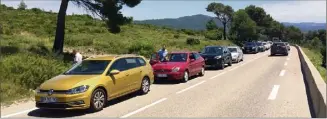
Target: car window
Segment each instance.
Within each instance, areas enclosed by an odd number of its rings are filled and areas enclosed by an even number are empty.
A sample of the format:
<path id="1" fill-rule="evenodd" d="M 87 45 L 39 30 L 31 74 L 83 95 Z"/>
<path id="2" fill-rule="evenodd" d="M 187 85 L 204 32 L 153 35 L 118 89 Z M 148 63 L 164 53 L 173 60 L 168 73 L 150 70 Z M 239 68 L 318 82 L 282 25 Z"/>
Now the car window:
<path id="1" fill-rule="evenodd" d="M 193 53 L 196 59 L 196 60 L 200 58 L 200 55 L 197 53 Z"/>
<path id="2" fill-rule="evenodd" d="M 86 74 L 84 75 L 93 74 L 102 74 L 107 67 L 110 62 L 110 60 L 85 60 L 73 66 L 71 69 L 64 73 L 66 75 L 82 75 Z"/>
<path id="3" fill-rule="evenodd" d="M 187 53 L 173 53 L 168 55 L 169 59 L 168 63 L 169 62 L 186 62 L 188 57 L 187 58 Z"/>
<path id="4" fill-rule="evenodd" d="M 224 49 L 221 47 L 208 47 L 204 48 L 201 52 L 201 53 L 208 54 L 222 54 Z"/>
<path id="5" fill-rule="evenodd" d="M 128 69 L 128 65 L 125 59 L 119 59 L 115 61 L 111 66 L 109 70 L 109 72 L 113 70 L 115 70 L 124 71 Z"/>
<path id="6" fill-rule="evenodd" d="M 227 49 L 231 52 L 238 52 L 238 48 L 232 47 L 233 48 L 229 48 Z"/>
<path id="7" fill-rule="evenodd" d="M 146 64 L 145 60 L 142 58 L 137 58 L 137 60 L 140 66 L 145 66 Z"/>
<path id="8" fill-rule="evenodd" d="M 189 56 L 190 59 L 196 59 L 195 55 L 192 53 L 190 53 Z"/>
<path id="9" fill-rule="evenodd" d="M 136 58 L 127 58 L 124 60 L 126 60 L 128 67 L 128 69 L 130 69 L 138 67 L 139 65 L 137 62 Z"/>

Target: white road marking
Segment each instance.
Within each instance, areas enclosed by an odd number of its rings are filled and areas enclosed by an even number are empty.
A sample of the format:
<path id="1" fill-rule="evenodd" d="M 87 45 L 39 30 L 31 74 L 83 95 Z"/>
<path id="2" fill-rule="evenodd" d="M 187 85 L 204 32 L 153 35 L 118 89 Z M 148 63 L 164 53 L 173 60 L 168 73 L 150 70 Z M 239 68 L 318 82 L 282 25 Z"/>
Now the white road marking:
<path id="1" fill-rule="evenodd" d="M 274 86 L 268 98 L 268 100 L 275 100 L 279 89 L 280 85 L 274 85 Z"/>
<path id="2" fill-rule="evenodd" d="M 227 73 L 225 71 L 223 72 L 218 74 L 210 78 L 211 79 L 213 79 L 221 75 Z"/>
<path id="3" fill-rule="evenodd" d="M 279 75 L 280 76 L 284 76 L 284 75 L 286 71 L 287 70 L 282 70 Z"/>
<path id="4" fill-rule="evenodd" d="M 189 87 L 175 93 L 178 94 L 179 94 L 186 91 L 199 85 L 207 81 L 202 81 L 198 83 Z"/>
<path id="5" fill-rule="evenodd" d="M 240 66 L 237 66 L 233 68 L 227 71 L 231 71 L 239 67 Z"/>
<path id="6" fill-rule="evenodd" d="M 31 108 L 33 109 L 26 110 L 19 112 L 7 115 L 3 116 L 0 117 L 2 118 L 6 118 L 18 115 L 25 113 L 27 113 L 36 109 L 38 108 Z"/>
<path id="7" fill-rule="evenodd" d="M 153 106 L 166 100 L 167 100 L 167 98 L 163 98 L 155 102 L 145 106 L 132 112 L 120 117 L 121 118 L 126 118 L 133 115 L 146 109 Z"/>
<path id="8" fill-rule="evenodd" d="M 287 62 L 285 62 L 284 65 L 287 66 Z"/>

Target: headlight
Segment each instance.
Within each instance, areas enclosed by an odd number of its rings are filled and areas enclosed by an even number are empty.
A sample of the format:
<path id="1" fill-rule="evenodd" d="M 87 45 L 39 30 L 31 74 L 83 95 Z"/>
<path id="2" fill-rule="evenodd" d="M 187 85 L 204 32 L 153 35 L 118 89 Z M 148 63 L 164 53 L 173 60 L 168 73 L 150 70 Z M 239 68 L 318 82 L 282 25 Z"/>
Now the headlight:
<path id="1" fill-rule="evenodd" d="M 215 59 L 220 59 L 222 57 L 220 56 L 216 56 Z"/>
<path id="2" fill-rule="evenodd" d="M 180 68 L 181 67 L 174 67 L 173 69 L 172 67 L 172 72 L 178 72 Z"/>
<path id="3" fill-rule="evenodd" d="M 68 90 L 67 94 L 73 94 L 82 93 L 88 90 L 89 86 L 87 85 L 81 85 L 83 86 L 79 86 L 72 89 Z"/>

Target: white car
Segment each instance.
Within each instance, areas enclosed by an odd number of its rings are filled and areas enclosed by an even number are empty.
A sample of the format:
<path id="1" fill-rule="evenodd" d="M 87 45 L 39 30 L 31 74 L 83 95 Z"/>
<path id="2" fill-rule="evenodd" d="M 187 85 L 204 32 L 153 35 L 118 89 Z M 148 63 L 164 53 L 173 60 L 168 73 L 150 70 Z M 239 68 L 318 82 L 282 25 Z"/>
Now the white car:
<path id="1" fill-rule="evenodd" d="M 230 50 L 232 57 L 232 61 L 235 63 L 239 63 L 237 62 L 243 61 L 243 52 L 240 47 L 236 46 L 228 46 L 229 52 Z"/>
<path id="2" fill-rule="evenodd" d="M 265 48 L 265 50 L 271 49 L 270 48 L 270 47 L 269 43 L 265 42 L 262 42 Z"/>

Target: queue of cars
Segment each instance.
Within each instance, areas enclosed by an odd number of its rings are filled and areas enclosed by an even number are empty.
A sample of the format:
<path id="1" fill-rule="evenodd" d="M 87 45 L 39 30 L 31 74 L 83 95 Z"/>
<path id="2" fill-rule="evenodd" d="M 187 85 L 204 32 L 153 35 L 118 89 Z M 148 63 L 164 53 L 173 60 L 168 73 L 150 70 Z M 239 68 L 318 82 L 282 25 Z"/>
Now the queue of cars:
<path id="1" fill-rule="evenodd" d="M 150 87 L 155 81 L 162 80 L 178 80 L 184 82 L 188 82 L 191 76 L 205 76 L 205 68 L 212 67 L 219 69 L 224 69 L 226 64 L 230 66 L 234 63 L 240 62 L 244 60 L 242 48 L 235 46 L 206 46 L 202 51 L 198 52 L 186 51 L 172 52 L 168 54 L 168 58 L 164 61 L 160 61 L 157 53 L 153 54 L 149 62 L 146 61 L 145 57 L 137 55 L 106 56 L 96 57 L 86 59 L 81 62 L 76 64 L 69 70 L 41 84 L 36 90 L 35 100 L 36 102 L 36 107 L 43 109 L 62 109 L 66 110 L 75 109 L 88 109 L 91 111 L 97 111 L 101 110 L 106 106 L 108 101 L 137 91 L 140 94 L 146 94 L 150 91 Z M 283 43 L 274 43 L 271 50 L 271 54 L 288 53 L 287 44 Z M 257 43 L 248 42 L 244 50 L 258 52 L 258 47 Z"/>

